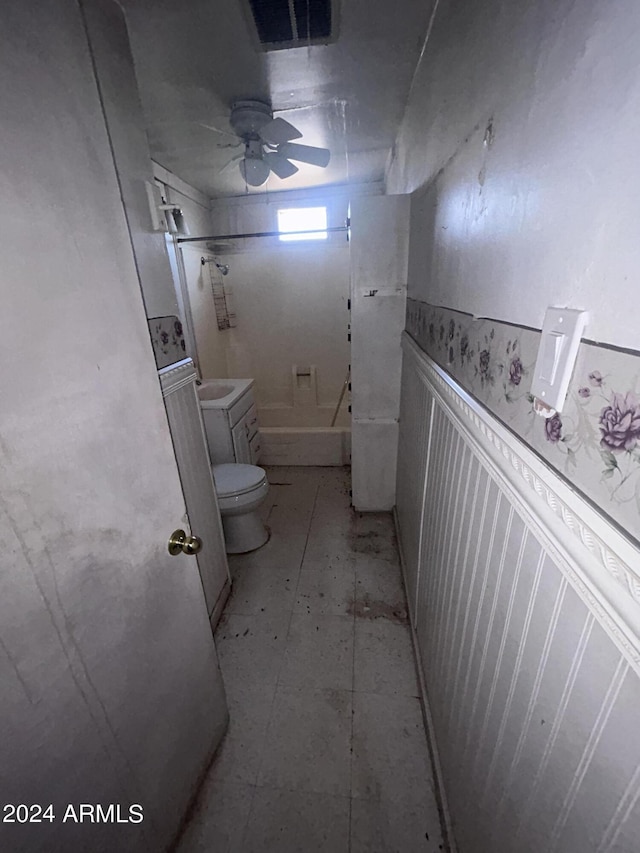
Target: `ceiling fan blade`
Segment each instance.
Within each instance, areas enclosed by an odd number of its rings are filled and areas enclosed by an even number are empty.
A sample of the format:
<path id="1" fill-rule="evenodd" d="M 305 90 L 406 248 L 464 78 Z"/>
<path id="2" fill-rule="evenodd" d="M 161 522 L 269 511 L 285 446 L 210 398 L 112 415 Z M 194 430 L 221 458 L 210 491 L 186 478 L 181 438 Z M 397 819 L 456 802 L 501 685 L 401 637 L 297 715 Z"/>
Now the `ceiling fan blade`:
<path id="1" fill-rule="evenodd" d="M 216 143 L 216 148 L 221 149 L 227 149 L 238 148 L 246 144 L 242 140 L 237 140 L 234 144 L 233 142 L 225 143 L 221 143 L 223 142 Z"/>
<path id="2" fill-rule="evenodd" d="M 218 174 L 223 174 L 228 172 L 231 168 L 234 163 L 239 160 L 244 156 L 243 152 L 234 156 L 230 159 L 218 170 Z"/>
<path id="3" fill-rule="evenodd" d="M 302 133 L 290 123 L 283 119 L 278 117 L 268 122 L 260 128 L 259 134 L 263 141 L 272 145 L 279 145 L 285 142 L 302 137 Z"/>
<path id="4" fill-rule="evenodd" d="M 283 156 L 276 152 L 269 152 L 264 155 L 264 158 L 270 168 L 279 178 L 284 179 L 290 177 L 299 171 L 298 167 L 297 167 Z"/>
<path id="5" fill-rule="evenodd" d="M 324 148 L 310 146 L 287 142 L 278 146 L 278 153 L 285 158 L 318 166 L 323 168 L 327 166 L 330 160 L 331 155 L 329 150 Z"/>
<path id="6" fill-rule="evenodd" d="M 233 138 L 237 138 L 236 134 L 231 130 L 227 130 L 211 125 L 206 124 L 202 122 L 195 122 L 200 126 L 215 133 Z"/>

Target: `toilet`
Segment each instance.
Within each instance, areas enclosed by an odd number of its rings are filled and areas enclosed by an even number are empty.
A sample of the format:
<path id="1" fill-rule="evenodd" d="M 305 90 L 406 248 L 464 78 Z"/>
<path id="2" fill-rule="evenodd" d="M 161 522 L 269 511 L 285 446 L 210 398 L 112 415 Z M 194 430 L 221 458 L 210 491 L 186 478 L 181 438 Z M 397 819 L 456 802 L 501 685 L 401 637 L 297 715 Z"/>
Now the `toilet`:
<path id="1" fill-rule="evenodd" d="M 223 526 L 227 553 L 234 554 L 244 553 L 255 550 L 265 544 L 269 537 L 269 532 L 259 517 L 258 509 L 268 494 L 269 486 L 265 470 L 257 465 L 235 463 L 213 464 L 212 469 Z"/>

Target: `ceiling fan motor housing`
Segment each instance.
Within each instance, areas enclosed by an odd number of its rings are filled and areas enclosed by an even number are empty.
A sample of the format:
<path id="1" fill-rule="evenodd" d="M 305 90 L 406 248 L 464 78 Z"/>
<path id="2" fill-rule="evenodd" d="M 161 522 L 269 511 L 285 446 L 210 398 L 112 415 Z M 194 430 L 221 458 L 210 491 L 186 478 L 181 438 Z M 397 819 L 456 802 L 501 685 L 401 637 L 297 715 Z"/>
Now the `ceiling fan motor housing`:
<path id="1" fill-rule="evenodd" d="M 263 147 L 262 143 L 259 139 L 251 140 L 251 139 L 246 141 L 245 148 L 245 157 L 248 158 L 259 159 L 263 159 Z"/>
<path id="2" fill-rule="evenodd" d="M 241 100 L 233 103 L 230 119 L 231 126 L 236 134 L 241 138 L 252 137 L 259 139 L 259 130 L 272 120 L 272 111 L 270 106 L 263 102 L 255 100 Z"/>

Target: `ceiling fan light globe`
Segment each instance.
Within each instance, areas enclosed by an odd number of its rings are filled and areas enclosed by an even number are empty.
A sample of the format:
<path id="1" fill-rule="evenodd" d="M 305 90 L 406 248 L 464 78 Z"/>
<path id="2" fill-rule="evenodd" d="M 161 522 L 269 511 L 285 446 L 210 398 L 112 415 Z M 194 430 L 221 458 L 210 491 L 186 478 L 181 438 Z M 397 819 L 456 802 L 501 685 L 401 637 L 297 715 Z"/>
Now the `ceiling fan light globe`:
<path id="1" fill-rule="evenodd" d="M 243 178 L 249 186 L 258 187 L 264 184 L 268 179 L 270 172 L 269 166 L 265 160 L 256 158 L 245 158 L 240 162 L 239 167 Z"/>

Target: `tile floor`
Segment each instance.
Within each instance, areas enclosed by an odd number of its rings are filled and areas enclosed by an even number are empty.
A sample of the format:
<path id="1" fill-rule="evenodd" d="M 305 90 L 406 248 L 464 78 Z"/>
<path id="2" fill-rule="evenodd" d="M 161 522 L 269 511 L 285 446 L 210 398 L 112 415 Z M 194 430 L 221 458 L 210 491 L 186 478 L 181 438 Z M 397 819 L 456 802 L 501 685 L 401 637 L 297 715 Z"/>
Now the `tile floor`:
<path id="1" fill-rule="evenodd" d="M 443 850 L 443 846 L 424 731 L 391 513 L 357 514 L 349 506 L 349 469 L 335 468 L 269 468 L 270 494 L 262 510 L 273 533 L 268 544 L 252 554 L 229 559 L 234 586 L 215 636 L 226 687 L 231 718 L 229 730 L 206 779 L 178 853 L 259 853 L 316 853 L 392 853 Z"/>

